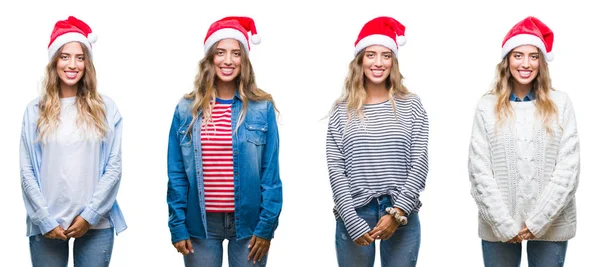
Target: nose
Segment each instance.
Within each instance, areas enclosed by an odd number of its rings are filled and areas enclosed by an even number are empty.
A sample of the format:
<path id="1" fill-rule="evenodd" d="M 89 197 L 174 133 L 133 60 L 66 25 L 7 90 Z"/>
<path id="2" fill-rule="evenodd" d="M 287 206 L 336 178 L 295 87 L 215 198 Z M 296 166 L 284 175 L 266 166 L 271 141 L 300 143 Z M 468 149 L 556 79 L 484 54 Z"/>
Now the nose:
<path id="1" fill-rule="evenodd" d="M 227 65 L 231 65 L 232 63 L 232 54 L 230 53 L 226 53 L 224 60 L 224 63 Z"/>
<path id="2" fill-rule="evenodd" d="M 75 62 L 76 58 L 75 57 L 71 57 L 68 62 L 68 68 L 73 69 L 75 69 L 76 65 Z"/>
<path id="3" fill-rule="evenodd" d="M 376 55 L 375 66 L 380 67 L 383 65 L 382 55 L 378 55 L 377 57 Z"/>
<path id="4" fill-rule="evenodd" d="M 530 59 L 528 57 L 524 57 L 522 61 L 521 66 L 524 68 L 529 68 L 530 66 Z"/>

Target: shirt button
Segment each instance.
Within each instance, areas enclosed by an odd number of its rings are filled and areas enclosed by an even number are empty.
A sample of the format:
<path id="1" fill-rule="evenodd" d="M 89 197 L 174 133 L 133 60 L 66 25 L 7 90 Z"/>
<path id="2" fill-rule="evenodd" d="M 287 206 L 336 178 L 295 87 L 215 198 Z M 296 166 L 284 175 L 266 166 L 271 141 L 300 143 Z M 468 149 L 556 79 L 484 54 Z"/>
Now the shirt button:
<path id="1" fill-rule="evenodd" d="M 238 172 L 234 172 L 234 175 L 237 176 L 238 176 Z"/>
<path id="2" fill-rule="evenodd" d="M 235 155 L 237 155 L 238 151 L 237 153 L 237 150 L 234 150 L 233 153 Z"/>

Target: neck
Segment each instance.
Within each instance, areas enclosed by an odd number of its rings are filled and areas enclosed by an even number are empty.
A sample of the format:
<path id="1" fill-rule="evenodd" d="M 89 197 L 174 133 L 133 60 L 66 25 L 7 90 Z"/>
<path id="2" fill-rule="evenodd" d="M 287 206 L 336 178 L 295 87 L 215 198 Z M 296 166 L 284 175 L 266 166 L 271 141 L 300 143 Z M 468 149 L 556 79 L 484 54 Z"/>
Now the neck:
<path id="1" fill-rule="evenodd" d="M 59 97 L 62 98 L 72 97 L 77 95 L 77 85 L 70 85 L 72 86 L 61 84 L 59 92 Z"/>
<path id="2" fill-rule="evenodd" d="M 216 86 L 216 96 L 221 99 L 227 100 L 228 99 L 232 99 L 235 95 L 237 89 L 234 82 L 229 82 L 225 83 L 220 81 L 217 81 Z"/>
<path id="3" fill-rule="evenodd" d="M 371 104 L 380 103 L 385 101 L 389 99 L 389 91 L 385 86 L 385 84 L 367 84 L 365 88 L 366 89 L 367 95 L 366 104 Z"/>
<path id="4" fill-rule="evenodd" d="M 513 88 L 513 92 L 518 98 L 522 99 L 531 91 L 532 87 L 532 85 L 530 84 L 522 85 L 524 84 L 515 83 Z"/>

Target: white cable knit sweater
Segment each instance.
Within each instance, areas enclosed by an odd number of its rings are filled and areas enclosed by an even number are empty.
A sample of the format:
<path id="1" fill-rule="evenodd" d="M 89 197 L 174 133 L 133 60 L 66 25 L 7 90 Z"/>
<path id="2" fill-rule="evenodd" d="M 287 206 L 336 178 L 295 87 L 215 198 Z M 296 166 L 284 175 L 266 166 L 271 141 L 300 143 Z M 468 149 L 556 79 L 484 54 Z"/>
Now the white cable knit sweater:
<path id="1" fill-rule="evenodd" d="M 550 97 L 558 109 L 558 124 L 554 120 L 552 126 L 553 135 L 548 135 L 541 121 L 536 114 L 535 101 L 525 102 L 511 102 L 514 112 L 513 120 L 507 120 L 503 125 L 496 127 L 495 105 L 498 98 L 494 95 L 486 95 L 479 101 L 475 116 L 469 152 L 469 175 L 472 186 L 471 193 L 479 208 L 479 235 L 483 240 L 505 242 L 515 237 L 522 228 L 527 226 L 537 240 L 556 241 L 564 241 L 574 237 L 576 230 L 576 208 L 574 195 L 578 184 L 580 161 L 578 136 L 574 111 L 570 100 L 564 92 L 550 91 Z"/>

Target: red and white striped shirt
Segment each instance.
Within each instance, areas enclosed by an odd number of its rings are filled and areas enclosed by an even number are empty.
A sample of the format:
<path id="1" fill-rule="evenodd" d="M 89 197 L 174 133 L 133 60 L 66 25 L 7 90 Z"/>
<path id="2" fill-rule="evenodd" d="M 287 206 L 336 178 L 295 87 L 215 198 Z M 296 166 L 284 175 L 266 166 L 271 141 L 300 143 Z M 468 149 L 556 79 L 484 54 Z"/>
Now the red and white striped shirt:
<path id="1" fill-rule="evenodd" d="M 218 98 L 212 112 L 212 122 L 201 128 L 202 169 L 203 173 L 205 194 L 206 212 L 234 212 L 234 189 L 233 166 L 232 139 L 231 110 L 233 100 L 219 100 Z"/>

